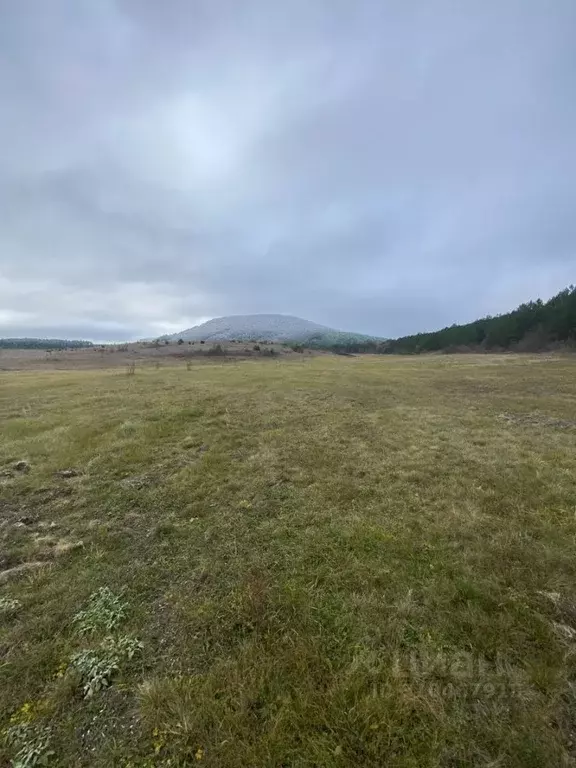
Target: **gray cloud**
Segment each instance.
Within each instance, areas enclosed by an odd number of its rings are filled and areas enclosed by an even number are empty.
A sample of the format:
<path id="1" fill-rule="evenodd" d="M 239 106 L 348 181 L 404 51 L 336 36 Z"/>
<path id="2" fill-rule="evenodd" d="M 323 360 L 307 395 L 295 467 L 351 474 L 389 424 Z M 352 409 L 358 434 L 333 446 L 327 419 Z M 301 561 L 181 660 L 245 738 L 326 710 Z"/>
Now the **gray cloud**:
<path id="1" fill-rule="evenodd" d="M 60 335 L 107 339 L 133 338 L 177 329 L 219 314 L 284 311 L 341 328 L 392 336 L 503 311 L 528 298 L 550 295 L 574 280 L 576 232 L 576 8 L 571 0 L 507 0 L 496 2 L 330 0 L 237 3 L 230 0 L 102 0 L 53 0 L 0 5 L 0 335 Z"/>

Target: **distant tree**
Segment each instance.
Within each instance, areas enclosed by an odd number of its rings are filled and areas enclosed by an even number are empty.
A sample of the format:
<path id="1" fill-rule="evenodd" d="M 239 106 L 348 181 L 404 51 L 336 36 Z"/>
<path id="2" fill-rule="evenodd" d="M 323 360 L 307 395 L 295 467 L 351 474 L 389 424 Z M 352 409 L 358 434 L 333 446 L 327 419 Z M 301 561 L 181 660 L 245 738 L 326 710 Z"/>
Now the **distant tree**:
<path id="1" fill-rule="evenodd" d="M 94 346 L 92 342 L 81 340 L 48 339 L 32 338 L 0 338 L 0 348 L 23 349 L 51 349 L 63 351 L 69 349 L 86 348 L 90 348 Z"/>
<path id="2" fill-rule="evenodd" d="M 170 344 L 170 340 L 169 339 L 165 339 L 164 342 L 165 345 L 169 345 Z"/>
<path id="3" fill-rule="evenodd" d="M 181 338 L 179 338 L 177 343 L 179 344 L 177 345 L 182 345 L 184 344 L 184 340 Z"/>

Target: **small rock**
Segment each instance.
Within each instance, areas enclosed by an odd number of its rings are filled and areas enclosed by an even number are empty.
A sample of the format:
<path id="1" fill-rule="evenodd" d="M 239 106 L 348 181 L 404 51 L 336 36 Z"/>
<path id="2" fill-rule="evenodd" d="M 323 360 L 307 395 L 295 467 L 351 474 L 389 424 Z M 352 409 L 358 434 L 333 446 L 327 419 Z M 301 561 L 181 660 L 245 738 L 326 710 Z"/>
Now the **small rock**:
<path id="1" fill-rule="evenodd" d="M 28 461 L 23 460 L 19 460 L 13 465 L 13 469 L 18 472 L 25 473 L 30 472 L 31 466 Z"/>
<path id="2" fill-rule="evenodd" d="M 120 481 L 120 485 L 125 488 L 135 489 L 138 490 L 148 486 L 152 485 L 154 481 L 149 475 L 143 474 L 144 475 L 139 475 L 125 478 Z"/>
<path id="3" fill-rule="evenodd" d="M 82 473 L 75 469 L 65 469 L 56 472 L 55 475 L 60 478 L 67 479 L 73 478 L 78 476 Z"/>

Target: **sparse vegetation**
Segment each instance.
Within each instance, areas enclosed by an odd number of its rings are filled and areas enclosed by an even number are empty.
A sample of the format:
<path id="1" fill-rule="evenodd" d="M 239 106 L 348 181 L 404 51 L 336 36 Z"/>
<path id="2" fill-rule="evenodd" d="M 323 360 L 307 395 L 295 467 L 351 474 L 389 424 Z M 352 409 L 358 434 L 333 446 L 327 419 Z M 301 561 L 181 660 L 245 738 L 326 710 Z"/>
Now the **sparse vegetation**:
<path id="1" fill-rule="evenodd" d="M 0 693 L 0 764 L 144 768 L 150 766 L 381 768 L 488 766 L 527 768 L 571 765 L 574 759 L 574 660 L 576 656 L 576 410 L 576 360 L 570 356 L 306 357 L 286 355 L 279 364 L 260 357 L 236 366 L 209 359 L 190 377 L 180 359 L 160 369 L 142 367 L 130 381 L 117 370 L 2 373 L 0 452 L 1 489 L 0 570 L 11 578 L 0 580 Z M 65 480 L 58 472 L 74 466 L 78 474 Z M 29 472 L 13 470 L 25 458 Z"/>

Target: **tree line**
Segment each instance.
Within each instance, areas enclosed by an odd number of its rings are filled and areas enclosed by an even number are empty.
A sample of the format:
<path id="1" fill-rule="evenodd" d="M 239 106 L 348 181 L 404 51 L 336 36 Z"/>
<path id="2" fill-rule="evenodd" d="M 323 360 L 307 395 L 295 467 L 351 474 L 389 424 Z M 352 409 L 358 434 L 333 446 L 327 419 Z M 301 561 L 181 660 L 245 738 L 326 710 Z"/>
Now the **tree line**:
<path id="1" fill-rule="evenodd" d="M 81 348 L 93 346 L 92 342 L 81 340 L 48 339 L 32 338 L 0 338 L 0 349 L 33 349 L 56 350 Z"/>
<path id="2" fill-rule="evenodd" d="M 486 317 L 464 325 L 455 324 L 435 332 L 416 334 L 388 341 L 385 349 L 385 353 L 406 354 L 440 351 L 495 350 L 536 351 L 560 344 L 572 345 L 576 343 L 576 287 L 570 286 L 546 302 L 539 299 L 525 303 L 509 313 Z"/>

